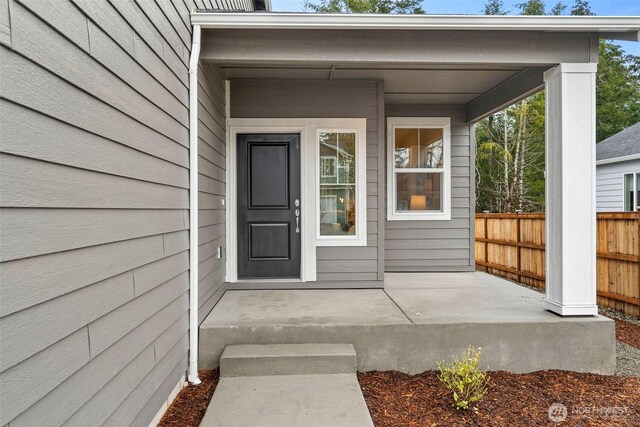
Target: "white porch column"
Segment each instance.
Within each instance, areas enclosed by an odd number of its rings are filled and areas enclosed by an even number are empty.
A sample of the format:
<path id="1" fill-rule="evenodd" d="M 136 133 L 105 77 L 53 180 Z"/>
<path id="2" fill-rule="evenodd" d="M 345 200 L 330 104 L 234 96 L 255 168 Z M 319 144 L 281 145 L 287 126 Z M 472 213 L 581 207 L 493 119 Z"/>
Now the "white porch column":
<path id="1" fill-rule="evenodd" d="M 596 225 L 595 202 L 595 77 L 597 63 L 562 63 L 544 74 L 546 95 L 546 308 L 563 316 L 597 314 L 596 295 Z"/>

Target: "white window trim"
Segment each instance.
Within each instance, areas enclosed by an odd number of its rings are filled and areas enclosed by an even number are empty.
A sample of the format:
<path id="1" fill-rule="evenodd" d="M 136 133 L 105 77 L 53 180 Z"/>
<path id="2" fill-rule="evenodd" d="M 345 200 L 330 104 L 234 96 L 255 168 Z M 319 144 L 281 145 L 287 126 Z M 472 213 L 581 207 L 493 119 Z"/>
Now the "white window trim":
<path id="1" fill-rule="evenodd" d="M 624 173 L 622 179 L 623 183 L 622 212 L 636 212 L 638 207 L 640 206 L 640 201 L 635 199 L 638 191 L 637 185 L 639 172 L 628 172 Z M 626 202 L 625 198 L 626 198 L 625 188 L 626 184 L 626 178 L 627 174 L 632 176 L 632 187 L 633 201 L 635 206 L 632 206 L 630 211 L 627 211 L 625 206 Z"/>
<path id="2" fill-rule="evenodd" d="M 451 119 L 447 117 L 387 117 L 387 220 L 392 221 L 421 220 L 451 220 Z M 442 212 L 397 212 L 396 174 L 394 158 L 395 128 L 438 128 L 443 130 L 443 148 L 444 168 L 431 169 L 431 171 L 443 171 L 443 179 Z M 429 172 L 429 170 L 415 169 L 407 169 L 406 172 L 416 171 Z"/>
<path id="3" fill-rule="evenodd" d="M 226 282 L 237 283 L 237 208 L 236 204 L 237 184 L 237 163 L 236 142 L 238 133 L 299 133 L 301 137 L 301 237 L 301 279 L 276 280 L 278 282 L 308 282 L 317 280 L 316 246 L 366 246 L 366 119 L 325 118 L 293 119 L 249 118 L 228 118 L 227 122 L 226 167 L 227 172 L 226 197 L 223 201 L 226 206 L 227 231 L 226 236 Z M 362 230 L 362 240 L 356 241 L 351 240 L 342 242 L 320 241 L 316 239 L 319 202 L 319 162 L 316 136 L 318 128 L 327 129 L 357 129 L 359 134 L 358 143 L 362 157 L 356 160 L 365 166 L 358 169 L 358 185 L 365 185 L 357 201 L 365 208 L 357 211 L 357 229 Z M 252 280 L 252 282 L 272 282 L 275 280 L 266 280 Z"/>
<path id="4" fill-rule="evenodd" d="M 315 192 L 317 196 L 316 223 L 316 246 L 367 246 L 366 215 L 366 119 L 354 119 L 350 126 L 346 126 L 338 127 L 334 126 L 318 127 L 315 130 L 315 154 L 317 170 L 315 176 Z M 319 137 L 320 133 L 356 133 L 356 151 L 355 155 L 356 159 L 356 233 L 353 235 L 337 235 L 324 236 L 320 235 L 320 150 Z M 338 162 L 336 162 L 336 175 L 339 175 L 338 170 Z"/>

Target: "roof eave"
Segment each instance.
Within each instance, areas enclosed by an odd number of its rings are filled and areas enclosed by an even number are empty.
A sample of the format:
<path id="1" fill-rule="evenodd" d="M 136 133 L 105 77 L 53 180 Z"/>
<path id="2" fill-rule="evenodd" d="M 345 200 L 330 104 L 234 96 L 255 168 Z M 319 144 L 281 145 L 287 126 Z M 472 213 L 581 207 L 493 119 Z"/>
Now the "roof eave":
<path id="1" fill-rule="evenodd" d="M 497 16 L 475 15 L 389 15 L 367 14 L 326 14 L 304 13 L 271 13 L 193 12 L 191 16 L 192 24 L 197 24 L 204 28 L 233 29 L 354 29 L 387 30 L 472 30 L 495 31 L 543 31 L 600 33 L 607 38 L 623 38 L 627 40 L 640 40 L 640 18 L 628 16 L 594 17 L 540 16 Z"/>

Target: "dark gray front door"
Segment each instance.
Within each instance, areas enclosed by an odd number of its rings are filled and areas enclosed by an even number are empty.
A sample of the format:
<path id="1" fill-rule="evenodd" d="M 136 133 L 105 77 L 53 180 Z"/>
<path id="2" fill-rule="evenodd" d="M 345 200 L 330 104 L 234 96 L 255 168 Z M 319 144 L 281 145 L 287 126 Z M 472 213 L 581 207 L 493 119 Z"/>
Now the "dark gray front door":
<path id="1" fill-rule="evenodd" d="M 300 134 L 237 134 L 237 182 L 238 278 L 252 279 L 267 278 L 300 278 L 301 251 L 300 226 Z"/>

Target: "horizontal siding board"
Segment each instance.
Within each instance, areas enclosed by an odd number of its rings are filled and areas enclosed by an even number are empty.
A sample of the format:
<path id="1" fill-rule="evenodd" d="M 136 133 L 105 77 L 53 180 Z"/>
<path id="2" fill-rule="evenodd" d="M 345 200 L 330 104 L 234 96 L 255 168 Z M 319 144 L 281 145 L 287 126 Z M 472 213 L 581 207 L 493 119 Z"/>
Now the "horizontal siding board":
<path id="1" fill-rule="evenodd" d="M 336 282 L 342 282 L 365 281 L 376 281 L 378 276 L 376 272 L 364 273 L 342 272 L 317 272 L 317 281 Z"/>
<path id="2" fill-rule="evenodd" d="M 188 125 L 188 108 L 140 65 L 132 58 L 123 51 L 101 30 L 93 24 L 89 24 L 91 40 L 91 54 L 106 67 L 141 94 L 175 119 L 183 127 L 178 127 L 181 134 Z M 180 141 L 184 145 L 186 141 Z"/>
<path id="3" fill-rule="evenodd" d="M 188 149 L 183 146 L 136 121 L 130 117 L 75 87 L 34 63 L 17 54 L 0 47 L 3 59 L 0 63 L 0 68 L 3 78 L 0 82 L 3 97 L 12 101 L 107 138 L 182 166 L 188 167 Z"/>
<path id="4" fill-rule="evenodd" d="M 168 256 L 188 249 L 189 247 L 188 231 L 184 230 L 186 231 L 182 231 L 164 234 L 162 237 L 163 239 L 164 252 L 166 256 Z"/>
<path id="5" fill-rule="evenodd" d="M 410 240 L 407 243 L 407 247 L 411 247 L 411 240 L 416 239 L 450 239 L 469 238 L 470 233 L 468 228 L 461 229 L 431 228 L 429 229 L 397 229 L 392 232 L 394 233 L 386 232 L 386 241 L 395 239 L 400 240 Z"/>
<path id="6" fill-rule="evenodd" d="M 184 223 L 184 211 L 176 210 L 80 209 L 8 209 L 0 209 L 0 232 L 4 241 L 0 247 L 0 262 L 42 255 L 51 253 L 149 236 L 186 229 Z"/>
<path id="7" fill-rule="evenodd" d="M 411 242 L 395 239 L 385 241 L 385 251 L 402 250 L 439 249 L 462 249 L 469 250 L 469 241 L 468 236 L 464 238 L 432 239 L 412 239 Z M 397 256 L 400 254 L 392 254 L 393 255 Z M 410 247 L 412 249 L 406 249 Z"/>
<path id="8" fill-rule="evenodd" d="M 164 48 L 169 47 L 185 65 L 188 64 L 188 52 L 185 48 L 186 46 L 157 5 L 153 0 L 134 0 L 148 19 L 162 36 L 163 40 Z"/>
<path id="9" fill-rule="evenodd" d="M 149 155 L 126 146 L 61 122 L 53 118 L 10 102 L 0 100 L 0 125 L 4 136 L 0 142 L 0 150 L 3 152 L 45 161 L 127 177 L 145 181 L 160 183 L 188 189 L 188 169 Z"/>
<path id="10" fill-rule="evenodd" d="M 0 44 L 3 44 L 9 46 L 11 45 L 11 29 L 9 4 L 9 0 L 0 0 Z"/>
<path id="11" fill-rule="evenodd" d="M 133 278 L 135 286 L 135 296 L 137 297 L 155 288 L 170 279 L 188 271 L 189 267 L 189 253 L 185 251 L 137 268 L 133 270 Z"/>
<path id="12" fill-rule="evenodd" d="M 90 208 L 116 208 L 183 209 L 188 207 L 188 190 L 164 185 L 151 183 L 48 163 L 10 155 L 0 155 L 1 175 L 5 188 L 0 199 L 0 206 L 5 207 Z"/>
<path id="13" fill-rule="evenodd" d="M 70 1 L 48 0 L 16 0 L 26 7 L 61 33 L 67 38 L 77 45 L 87 49 L 89 48 L 89 39 L 87 25 L 87 19 Z"/>
<path id="14" fill-rule="evenodd" d="M 359 250 L 354 251 L 355 248 L 351 247 L 317 247 L 317 260 L 333 260 L 354 259 L 358 259 L 367 260 L 376 259 L 377 255 L 377 247 L 372 247 L 356 248 Z"/>
<path id="15" fill-rule="evenodd" d="M 350 259 L 348 263 L 343 260 L 317 260 L 317 269 L 318 273 L 362 272 L 364 273 L 377 271 L 377 259 L 369 260 L 358 260 Z"/>
<path id="16" fill-rule="evenodd" d="M 189 311 L 185 312 L 158 337 L 154 342 L 154 349 L 155 361 L 157 362 L 164 358 L 174 346 L 178 342 L 188 333 L 189 327 Z"/>
<path id="17" fill-rule="evenodd" d="M 3 286 L 0 287 L 0 315 L 4 316 L 119 274 L 163 257 L 163 238 L 159 235 L 85 248 L 7 262 L 0 264 Z"/>
<path id="18" fill-rule="evenodd" d="M 63 381 L 89 361 L 89 354 L 87 328 L 84 327 L 41 352 L 6 371 L 0 373 L 0 420 L 0 424 L 4 425 L 48 393 Z"/>
<path id="19" fill-rule="evenodd" d="M 123 49 L 131 55 L 135 53 L 134 46 L 134 31 L 119 13 L 106 1 L 84 0 L 71 0 L 85 15 L 97 25 L 108 32 L 109 36 Z M 92 52 L 94 48 L 94 36 L 90 33 L 89 38 Z"/>
<path id="20" fill-rule="evenodd" d="M 3 344 L 0 348 L 0 356 L 3 371 L 30 357 L 112 310 L 122 305 L 134 297 L 133 286 L 133 276 L 130 271 L 120 275 L 78 290 L 13 314 L 0 319 L 0 340 Z M 30 337 L 26 341 L 23 337 Z"/>
<path id="21" fill-rule="evenodd" d="M 183 105 L 188 106 L 188 89 L 186 81 L 182 79 L 172 71 L 158 54 L 151 49 L 137 34 L 134 35 L 135 57 L 136 61 L 159 82 L 177 98 Z"/>
<path id="22" fill-rule="evenodd" d="M 12 36 L 12 47 L 35 63 L 120 111 L 152 129 L 183 145 L 188 145 L 188 131 L 184 124 L 179 122 L 137 92 L 109 70 L 86 53 L 90 49 L 83 50 L 69 43 L 65 43 L 63 37 L 22 8 L 16 7 L 13 15 L 16 23 Z M 92 35 L 96 38 L 92 42 L 101 56 L 109 56 L 110 52 L 104 49 L 118 49 L 115 44 L 111 45 L 94 30 Z"/>
<path id="23" fill-rule="evenodd" d="M 134 359 L 131 363 L 118 373 L 97 393 L 86 403 L 80 408 L 65 422 L 65 426 L 77 426 L 82 427 L 90 425 L 101 425 L 109 416 L 112 411 L 119 406 L 126 397 L 139 383 L 154 366 L 154 351 L 153 346 L 149 346 L 138 355 Z"/>
<path id="24" fill-rule="evenodd" d="M 189 27 L 182 19 L 182 18 L 178 13 L 171 0 L 164 0 L 162 1 L 156 1 L 156 3 L 160 8 L 168 21 L 182 40 L 186 48 L 189 49 L 191 45 L 191 35 Z M 186 13 L 184 17 L 189 16 Z"/>
<path id="25" fill-rule="evenodd" d="M 163 307 L 179 297 L 189 289 L 188 273 L 183 273 L 173 278 L 169 279 L 164 283 L 151 291 L 145 293 L 97 320 L 89 324 L 91 357 L 94 357 L 106 349 L 135 328 L 136 325 L 141 323 L 157 312 L 159 307 Z"/>
<path id="26" fill-rule="evenodd" d="M 172 387 L 166 391 L 167 397 L 171 388 L 175 387 L 180 377 L 186 371 L 187 363 L 188 337 L 186 334 L 160 362 L 156 364 L 150 372 L 130 394 L 126 398 L 123 402 L 110 416 L 103 425 L 108 426 L 112 426 L 116 427 L 130 425 L 145 405 L 157 390 L 162 386 L 164 381 L 170 377 L 173 381 Z"/>
<path id="27" fill-rule="evenodd" d="M 469 255 L 469 248 L 457 249 L 448 249 L 443 248 L 435 249 L 415 249 L 401 249 L 397 250 L 391 249 L 386 249 L 385 253 L 389 259 L 398 260 L 414 260 L 418 261 L 423 260 L 429 260 L 433 261 L 438 260 L 455 260 L 453 259 L 464 260 L 468 263 Z"/>
<path id="28" fill-rule="evenodd" d="M 14 427 L 29 427 L 37 425 L 60 425 L 67 419 L 110 381 L 114 375 L 123 369 L 146 347 L 152 347 L 154 341 L 179 318 L 188 311 L 188 293 L 182 296 L 163 308 L 113 345 L 97 356 L 31 407 L 11 422 Z"/>
<path id="29" fill-rule="evenodd" d="M 166 400 L 166 397 L 170 395 L 174 390 L 177 384 L 182 380 L 185 375 L 186 365 L 186 355 L 175 367 L 169 374 L 162 383 L 153 393 L 149 398 L 147 403 L 137 415 L 131 423 L 132 426 L 138 426 L 145 427 L 149 425 L 153 418 Z"/>

